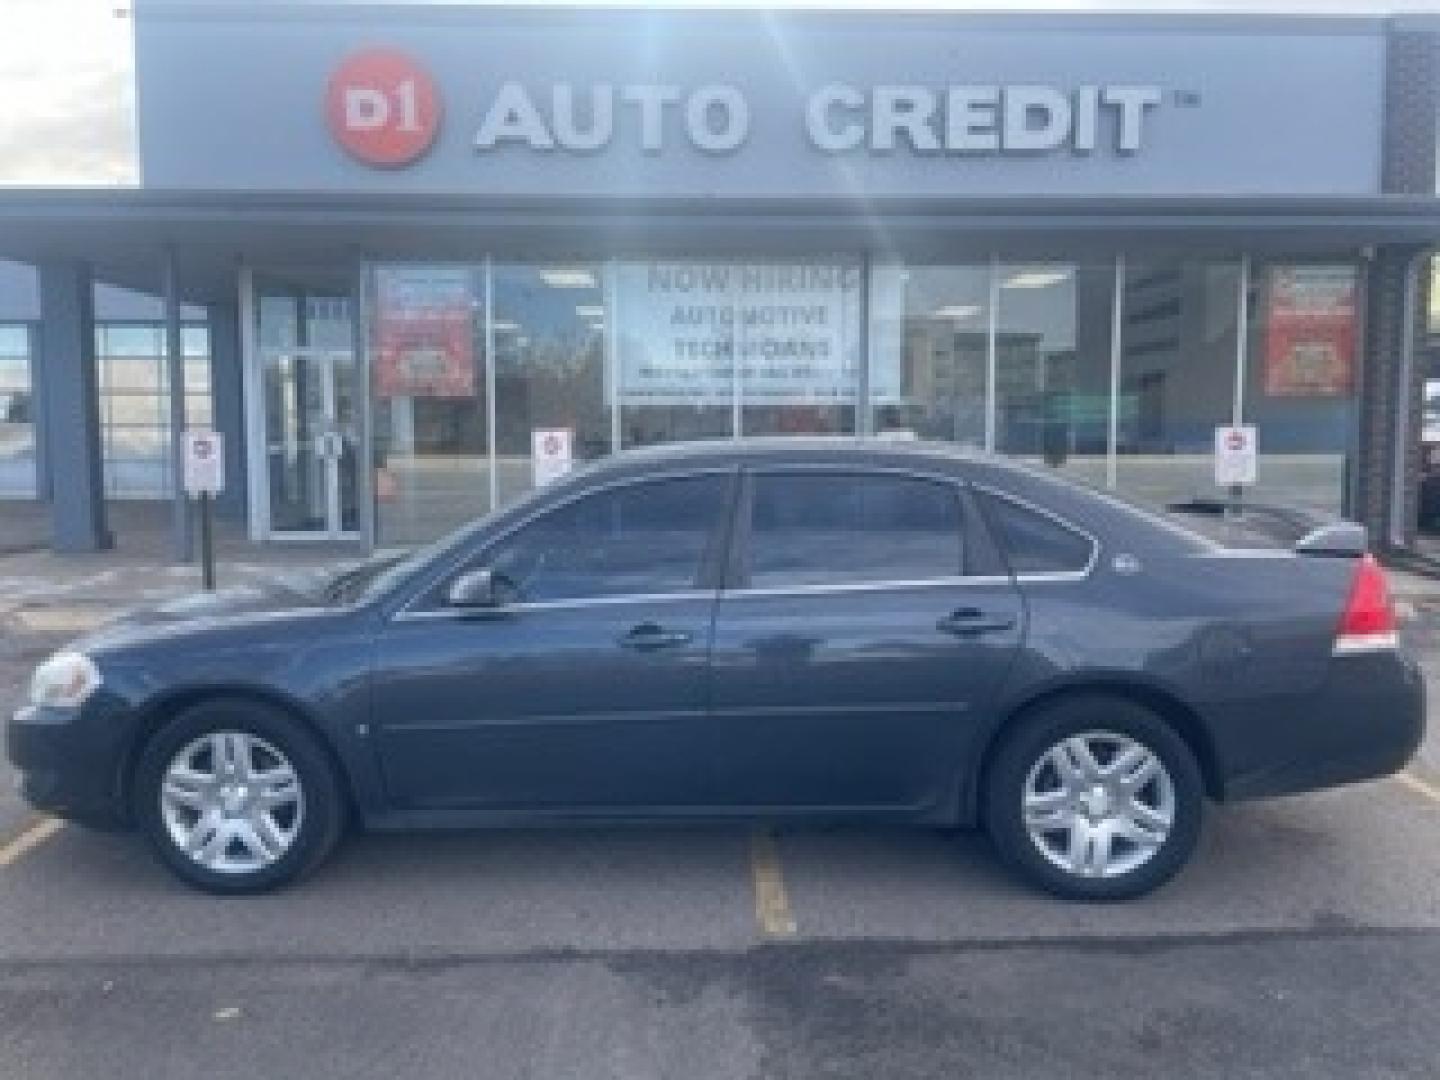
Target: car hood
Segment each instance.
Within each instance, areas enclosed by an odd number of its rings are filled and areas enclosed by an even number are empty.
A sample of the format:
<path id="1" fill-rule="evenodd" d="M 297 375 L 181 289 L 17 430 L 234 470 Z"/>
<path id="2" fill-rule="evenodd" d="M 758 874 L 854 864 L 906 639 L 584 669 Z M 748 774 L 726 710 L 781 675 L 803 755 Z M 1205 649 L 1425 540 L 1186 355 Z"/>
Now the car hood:
<path id="1" fill-rule="evenodd" d="M 328 608 L 323 598 L 323 585 L 328 575 L 322 572 L 284 574 L 212 592 L 198 592 L 153 605 L 140 607 L 124 612 L 73 643 L 72 647 L 85 650 L 108 650 L 153 639 L 258 623 Z"/>

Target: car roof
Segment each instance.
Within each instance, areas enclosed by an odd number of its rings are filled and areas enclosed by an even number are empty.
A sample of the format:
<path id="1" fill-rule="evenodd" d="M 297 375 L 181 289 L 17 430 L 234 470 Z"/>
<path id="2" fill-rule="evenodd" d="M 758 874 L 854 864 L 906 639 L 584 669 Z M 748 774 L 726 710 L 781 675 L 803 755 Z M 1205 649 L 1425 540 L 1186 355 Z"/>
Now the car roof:
<path id="1" fill-rule="evenodd" d="M 852 436 L 748 436 L 742 439 L 712 439 L 660 444 L 626 450 L 596 463 L 596 471 L 643 469 L 647 471 L 666 465 L 693 466 L 699 463 L 741 463 L 754 462 L 781 463 L 858 463 L 897 460 L 921 467 L 926 463 L 949 470 L 966 461 L 989 460 L 999 464 L 1003 459 L 962 449 L 947 443 Z"/>

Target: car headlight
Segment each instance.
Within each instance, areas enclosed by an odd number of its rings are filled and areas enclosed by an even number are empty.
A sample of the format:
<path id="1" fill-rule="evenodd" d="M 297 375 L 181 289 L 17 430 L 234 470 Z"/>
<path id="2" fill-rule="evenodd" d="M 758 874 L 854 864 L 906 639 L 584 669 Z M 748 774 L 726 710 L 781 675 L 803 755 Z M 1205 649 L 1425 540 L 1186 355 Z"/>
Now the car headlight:
<path id="1" fill-rule="evenodd" d="M 59 652 L 41 664 L 33 672 L 30 691 L 30 699 L 33 705 L 71 707 L 80 705 L 101 683 L 100 673 L 92 660 L 81 652 Z"/>

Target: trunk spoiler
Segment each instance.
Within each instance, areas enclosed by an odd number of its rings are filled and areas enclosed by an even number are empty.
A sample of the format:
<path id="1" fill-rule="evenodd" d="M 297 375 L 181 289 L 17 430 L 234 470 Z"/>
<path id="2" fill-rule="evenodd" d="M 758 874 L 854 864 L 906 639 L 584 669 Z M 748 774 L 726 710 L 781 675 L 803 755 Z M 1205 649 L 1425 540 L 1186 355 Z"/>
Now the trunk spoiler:
<path id="1" fill-rule="evenodd" d="M 1364 526 L 1354 522 L 1342 521 L 1321 526 L 1306 533 L 1295 545 L 1296 554 L 1319 556 L 1359 557 L 1368 551 L 1368 533 Z"/>

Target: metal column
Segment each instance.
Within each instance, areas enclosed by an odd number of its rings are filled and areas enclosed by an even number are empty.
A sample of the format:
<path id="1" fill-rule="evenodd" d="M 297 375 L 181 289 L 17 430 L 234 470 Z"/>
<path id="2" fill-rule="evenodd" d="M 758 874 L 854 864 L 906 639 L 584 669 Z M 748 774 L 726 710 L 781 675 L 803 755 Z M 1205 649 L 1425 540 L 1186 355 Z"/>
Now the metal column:
<path id="1" fill-rule="evenodd" d="M 193 558 L 193 542 L 188 502 L 183 483 L 183 438 L 186 425 L 184 367 L 178 275 L 174 250 L 166 247 L 162 260 L 162 289 L 164 309 L 170 438 L 173 553 L 177 562 L 190 562 Z"/>
<path id="2" fill-rule="evenodd" d="M 38 336 L 44 413 L 41 419 L 51 482 L 52 544 L 61 553 L 93 552 L 113 547 L 113 539 L 106 525 L 93 307 L 93 282 L 89 265 L 77 261 L 59 260 L 38 265 L 41 318 Z"/>

